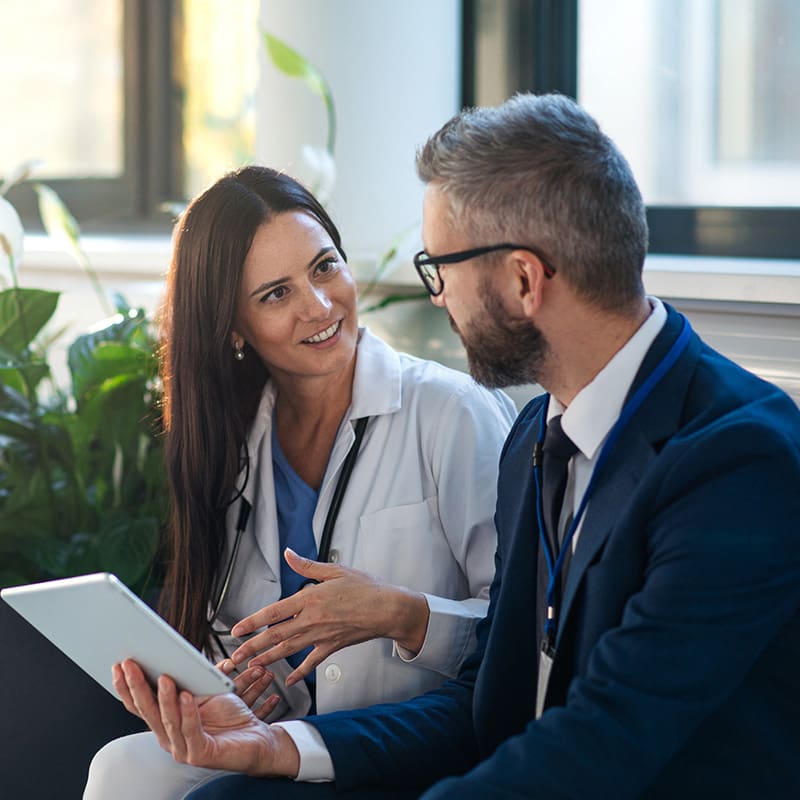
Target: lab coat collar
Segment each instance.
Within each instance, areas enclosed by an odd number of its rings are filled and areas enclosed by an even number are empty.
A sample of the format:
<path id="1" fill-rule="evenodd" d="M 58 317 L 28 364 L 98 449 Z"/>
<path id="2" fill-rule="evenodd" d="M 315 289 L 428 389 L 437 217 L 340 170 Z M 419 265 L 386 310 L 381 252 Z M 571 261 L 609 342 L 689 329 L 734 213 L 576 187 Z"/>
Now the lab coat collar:
<path id="1" fill-rule="evenodd" d="M 401 407 L 401 368 L 400 355 L 365 327 L 360 327 L 353 387 L 353 395 L 348 416 L 351 419 L 376 416 L 397 412 Z"/>

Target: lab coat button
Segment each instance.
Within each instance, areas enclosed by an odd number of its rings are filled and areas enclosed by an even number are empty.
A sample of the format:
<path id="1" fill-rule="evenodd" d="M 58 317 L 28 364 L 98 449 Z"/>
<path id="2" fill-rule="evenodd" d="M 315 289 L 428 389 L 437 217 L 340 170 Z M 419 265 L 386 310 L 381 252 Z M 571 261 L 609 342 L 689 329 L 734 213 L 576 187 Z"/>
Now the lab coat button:
<path id="1" fill-rule="evenodd" d="M 341 669 L 337 664 L 329 664 L 325 669 L 324 673 L 325 677 L 329 682 L 334 683 L 338 682 L 341 678 L 342 674 Z"/>
<path id="2" fill-rule="evenodd" d="M 336 549 L 330 549 L 328 561 L 334 564 L 338 564 L 340 560 L 340 552 Z"/>

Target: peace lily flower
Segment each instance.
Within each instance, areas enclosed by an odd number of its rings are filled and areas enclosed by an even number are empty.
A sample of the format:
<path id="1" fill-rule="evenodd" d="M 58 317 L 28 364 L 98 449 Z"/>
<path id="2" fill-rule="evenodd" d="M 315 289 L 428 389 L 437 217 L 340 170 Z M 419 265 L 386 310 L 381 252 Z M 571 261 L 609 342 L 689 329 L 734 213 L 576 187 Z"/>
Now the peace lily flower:
<path id="1" fill-rule="evenodd" d="M 24 230 L 20 219 L 14 207 L 4 198 L 0 195 L 0 273 L 8 270 L 13 276 L 23 252 L 24 238 Z"/>

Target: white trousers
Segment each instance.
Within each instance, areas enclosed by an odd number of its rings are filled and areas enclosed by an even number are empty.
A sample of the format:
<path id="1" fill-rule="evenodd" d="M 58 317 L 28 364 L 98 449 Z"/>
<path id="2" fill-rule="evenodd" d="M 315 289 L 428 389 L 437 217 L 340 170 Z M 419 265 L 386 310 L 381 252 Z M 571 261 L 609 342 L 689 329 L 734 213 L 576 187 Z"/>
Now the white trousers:
<path id="1" fill-rule="evenodd" d="M 181 800 L 192 790 L 217 777 L 224 775 L 225 771 L 208 769 L 179 763 L 174 760 L 172 755 L 161 749 L 154 734 L 147 732 L 121 737 L 110 742 L 97 752 L 91 763 L 82 800 Z"/>

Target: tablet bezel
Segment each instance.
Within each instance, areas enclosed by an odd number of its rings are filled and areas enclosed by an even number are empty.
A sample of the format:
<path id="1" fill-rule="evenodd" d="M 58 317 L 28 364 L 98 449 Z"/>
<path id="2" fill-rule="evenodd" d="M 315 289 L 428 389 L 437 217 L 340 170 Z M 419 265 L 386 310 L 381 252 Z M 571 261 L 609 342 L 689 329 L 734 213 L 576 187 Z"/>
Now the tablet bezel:
<path id="1" fill-rule="evenodd" d="M 112 573 L 93 574 L 2 589 L 0 595 L 5 601 L 88 674 L 119 699 L 112 682 L 111 666 L 128 658 L 137 661 L 153 685 L 160 674 L 170 675 L 179 687 L 201 697 L 235 691 L 235 684 Z"/>

